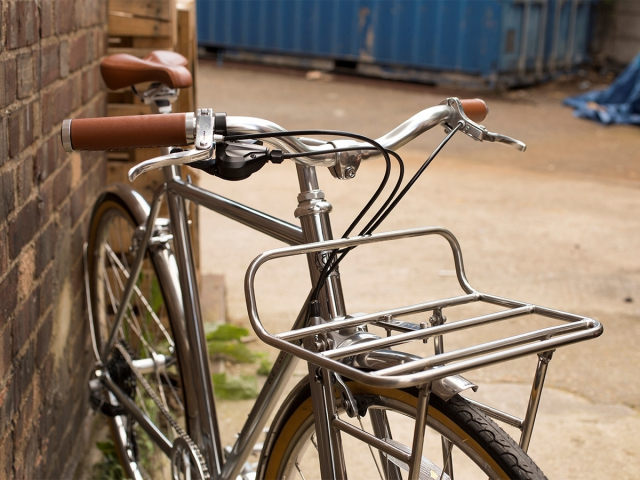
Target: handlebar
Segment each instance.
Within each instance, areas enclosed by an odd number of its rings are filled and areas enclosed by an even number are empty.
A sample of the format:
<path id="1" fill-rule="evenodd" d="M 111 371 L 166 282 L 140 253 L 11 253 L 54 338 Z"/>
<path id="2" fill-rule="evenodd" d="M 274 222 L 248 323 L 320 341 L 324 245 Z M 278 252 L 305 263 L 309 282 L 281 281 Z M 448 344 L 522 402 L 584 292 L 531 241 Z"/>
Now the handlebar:
<path id="1" fill-rule="evenodd" d="M 167 146 L 183 146 L 195 144 L 195 149 L 143 162 L 138 172 L 132 172 L 134 177 L 147 170 L 171 164 L 183 164 L 205 158 L 204 151 L 213 152 L 216 141 L 224 141 L 224 137 L 214 134 L 213 112 L 208 108 L 194 113 L 169 114 L 64 120 L 61 132 L 62 142 L 66 151 L 81 150 L 102 150 Z M 479 123 L 488 115 L 488 109 L 484 101 L 477 99 L 459 100 L 452 96 L 439 105 L 423 110 L 375 141 L 386 149 L 396 150 L 430 129 L 442 123 L 448 131 L 462 123 L 461 131 L 476 140 L 507 143 L 522 151 L 527 147 L 523 143 L 509 137 L 489 132 Z M 313 156 L 296 158 L 297 162 L 313 166 L 329 166 L 336 177 L 345 178 L 344 171 L 338 167 L 378 155 L 379 151 L 370 149 L 371 144 L 351 140 L 323 141 L 292 136 L 264 138 L 265 142 L 285 152 L 294 153 L 315 152 Z M 284 128 L 272 122 L 260 118 L 228 116 L 226 120 L 226 135 L 288 132 Z M 338 153 L 332 151 L 337 147 L 362 147 L 363 151 Z"/>
<path id="2" fill-rule="evenodd" d="M 176 113 L 174 114 L 140 115 L 130 116 L 64 120 L 61 131 L 62 141 L 66 151 L 81 150 L 110 150 L 135 148 L 180 146 L 189 144 L 189 137 L 194 135 L 187 127 L 193 123 L 193 114 Z"/>

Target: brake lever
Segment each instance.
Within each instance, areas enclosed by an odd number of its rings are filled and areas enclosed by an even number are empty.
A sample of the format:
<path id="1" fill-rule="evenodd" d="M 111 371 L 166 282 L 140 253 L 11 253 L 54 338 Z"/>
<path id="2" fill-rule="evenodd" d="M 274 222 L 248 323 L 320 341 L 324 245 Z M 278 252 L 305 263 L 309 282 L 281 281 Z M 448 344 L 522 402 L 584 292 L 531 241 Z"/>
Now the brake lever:
<path id="1" fill-rule="evenodd" d="M 168 166 L 189 164 L 198 161 L 207 161 L 214 158 L 215 152 L 216 142 L 222 140 L 221 136 L 214 133 L 214 113 L 212 109 L 198 109 L 194 118 L 193 129 L 193 139 L 196 149 L 177 152 L 157 157 L 144 161 L 130 169 L 128 173 L 129 181 L 133 181 L 142 174 L 148 171 Z"/>
<path id="2" fill-rule="evenodd" d="M 503 143 L 511 146 L 522 152 L 526 151 L 526 144 L 518 140 L 508 136 L 496 133 L 490 132 L 483 126 L 474 122 L 466 116 L 458 98 L 451 97 L 444 101 L 448 106 L 452 108 L 452 113 L 444 123 L 445 127 L 445 133 L 450 133 L 457 124 L 462 123 L 463 125 L 460 131 L 477 141 L 485 141 Z"/>
<path id="3" fill-rule="evenodd" d="M 149 171 L 167 166 L 188 164 L 197 161 L 202 160 L 206 161 L 214 157 L 215 151 L 215 143 L 207 149 L 203 150 L 195 149 L 182 151 L 153 158 L 142 162 L 131 168 L 128 173 L 128 179 L 132 182 L 140 175 Z"/>
<path id="4" fill-rule="evenodd" d="M 487 131 L 484 136 L 483 140 L 494 142 L 507 144 L 515 148 L 520 151 L 524 152 L 526 149 L 526 144 L 518 140 L 508 136 Z"/>

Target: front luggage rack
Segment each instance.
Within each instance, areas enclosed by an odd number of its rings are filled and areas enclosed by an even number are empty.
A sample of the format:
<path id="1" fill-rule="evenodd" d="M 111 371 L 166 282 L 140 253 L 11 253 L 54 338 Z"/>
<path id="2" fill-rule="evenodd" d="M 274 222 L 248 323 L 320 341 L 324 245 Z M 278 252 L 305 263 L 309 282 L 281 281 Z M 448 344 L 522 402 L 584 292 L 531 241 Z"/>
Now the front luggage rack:
<path id="1" fill-rule="evenodd" d="M 472 288 L 466 277 L 459 243 L 451 232 L 441 227 L 425 227 L 315 243 L 271 250 L 259 255 L 250 265 L 245 276 L 245 292 L 250 322 L 258 337 L 271 346 L 351 379 L 373 387 L 402 388 L 424 384 L 470 370 L 511 360 L 529 355 L 552 351 L 557 348 L 599 336 L 604 329 L 597 320 L 578 315 L 483 293 Z M 336 318 L 331 321 L 276 334 L 269 333 L 264 327 L 258 315 L 254 284 L 257 271 L 266 262 L 280 258 L 317 252 L 323 252 L 373 243 L 438 234 L 448 241 L 452 251 L 457 280 L 464 293 L 458 296 L 350 317 Z M 421 341 L 466 329 L 534 314 L 564 322 L 559 324 L 455 350 L 448 351 L 374 371 L 363 371 L 348 365 L 345 359 L 415 341 Z M 302 346 L 315 344 L 304 340 L 332 332 L 368 325 L 381 327 L 390 332 L 400 332 L 385 338 L 378 338 L 317 352 Z M 425 312 L 433 312 L 435 318 L 441 318 L 443 309 L 478 302 L 482 302 L 506 308 L 504 310 L 448 323 L 431 326 L 401 321 L 399 317 Z"/>

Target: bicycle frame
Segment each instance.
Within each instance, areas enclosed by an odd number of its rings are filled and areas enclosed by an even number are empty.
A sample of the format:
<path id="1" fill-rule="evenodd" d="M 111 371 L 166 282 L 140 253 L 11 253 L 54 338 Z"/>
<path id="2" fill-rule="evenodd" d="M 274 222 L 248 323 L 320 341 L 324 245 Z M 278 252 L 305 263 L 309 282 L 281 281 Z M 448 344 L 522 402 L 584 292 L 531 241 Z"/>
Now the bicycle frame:
<path id="1" fill-rule="evenodd" d="M 173 325 L 180 365 L 188 365 L 184 384 L 186 401 L 193 416 L 187 416 L 189 435 L 200 446 L 214 479 L 232 479 L 238 476 L 293 372 L 299 357 L 307 360 L 322 478 L 347 479 L 340 432 L 346 433 L 392 456 L 405 459 L 410 468 L 409 478 L 417 479 L 420 474 L 422 442 L 430 394 L 435 391 L 444 400 L 474 385 L 460 377 L 442 375 L 449 367 L 433 372 L 419 385 L 420 392 L 413 443 L 410 453 L 404 452 L 374 436 L 356 428 L 338 418 L 331 374 L 334 370 L 358 380 L 351 367 L 327 365 L 327 360 L 315 361 L 313 352 L 303 355 L 292 345 L 274 345 L 281 351 L 231 451 L 223 458 L 210 374 L 185 202 L 189 200 L 290 245 L 292 249 L 306 255 L 312 283 L 317 282 L 321 269 L 317 265 L 317 257 L 340 244 L 377 241 L 377 237 L 417 235 L 414 231 L 392 232 L 361 238 L 333 241 L 329 217 L 331 208 L 318 184 L 314 167 L 297 165 L 300 192 L 295 215 L 302 221 L 300 227 L 228 199 L 184 181 L 178 166 L 164 167 L 165 182 L 157 191 L 151 204 L 144 231 L 116 317 L 114 332 L 124 316 L 124 306 L 128 305 L 147 249 L 155 255 L 167 250 L 153 248 L 151 241 L 162 198 L 167 197 L 177 267 L 166 272 L 180 288 L 175 297 L 169 296 L 167 304 L 173 318 L 180 320 Z M 549 328 L 534 332 L 541 341 L 538 347 L 528 347 L 523 354 L 538 353 L 539 359 L 525 416 L 522 420 L 492 407 L 468 400 L 486 414 L 521 430 L 520 447 L 527 452 L 549 361 L 556 346 L 599 335 L 602 330 L 600 323 L 570 314 L 543 309 L 548 316 L 576 322 L 575 326 Z M 306 310 L 309 297 L 286 337 L 303 338 L 305 333 L 291 333 L 297 330 L 325 332 L 338 329 L 341 337 L 356 338 L 359 334 L 354 327 L 381 313 L 347 318 L 338 271 L 329 276 L 320 295 L 321 317 L 330 321 L 321 325 L 304 324 L 309 320 Z M 106 375 L 101 375 L 102 382 L 167 455 L 171 454 L 172 444 L 121 389 Z M 456 257 L 456 269 L 468 295 L 447 301 L 431 302 L 446 305 L 477 300 L 480 295 L 465 282 L 461 258 Z M 378 357 L 376 366 L 363 365 L 378 370 L 418 357 L 393 350 L 396 359 Z M 588 330 L 574 335 L 576 339 L 543 340 L 553 332 L 584 328 Z M 436 354 L 444 354 L 441 335 L 424 330 L 405 334 L 411 336 L 434 335 Z M 524 304 L 512 312 L 486 315 L 486 320 L 513 316 L 521 310 L 531 313 L 534 306 Z M 249 269 L 255 274 L 255 262 L 266 256 L 282 256 L 287 248 L 258 256 Z M 388 321 L 385 328 L 408 332 L 406 325 Z M 515 307 L 513 301 L 487 296 L 492 303 Z M 106 359 L 115 339 L 113 334 L 100 357 Z M 506 341 L 517 345 L 523 339 L 514 337 Z M 439 323 L 440 330 L 455 329 L 455 323 L 445 327 Z M 322 353 L 330 359 L 339 350 Z M 351 349 L 357 354 L 363 347 L 353 345 Z M 272 340 L 257 333 L 266 343 L 273 344 Z M 376 343 L 390 343 L 393 339 L 379 339 Z M 314 350 L 313 346 L 305 344 L 305 352 Z M 256 322 L 255 304 L 251 321 Z M 468 320 L 476 322 L 484 317 Z M 454 368 L 448 375 L 457 373 Z"/>
<path id="2" fill-rule="evenodd" d="M 333 239 L 328 215 L 332 205 L 325 201 L 323 192 L 319 189 L 314 167 L 297 165 L 301 192 L 296 216 L 301 218 L 302 228 L 183 181 L 179 166 L 164 167 L 165 183 L 156 192 L 152 201 L 143 236 L 116 316 L 114 333 L 124 316 L 124 310 L 130 299 L 148 247 L 150 243 L 162 200 L 167 197 L 177 270 L 168 272 L 180 288 L 181 298 L 170 301 L 168 307 L 174 317 L 182 320 L 173 328 L 177 345 L 189 345 L 193 348 L 179 348 L 181 365 L 190 365 L 192 381 L 185 381 L 186 402 L 197 414 L 187 420 L 193 440 L 201 447 L 215 479 L 234 479 L 239 473 L 283 391 L 296 365 L 296 357 L 281 351 L 231 452 L 223 459 L 207 356 L 206 344 L 190 238 L 185 200 L 189 200 L 290 245 L 295 245 Z M 333 478 L 346 478 L 339 432 L 329 426 L 329 412 L 335 410 L 333 395 L 327 395 L 326 385 L 312 381 L 314 408 L 318 408 L 317 417 L 325 419 L 317 426 L 322 470 Z M 103 376 L 103 383 L 168 456 L 173 445 L 108 376 Z M 345 312 L 339 275 L 331 274 L 321 295 L 324 319 L 344 316 Z M 315 254 L 309 254 L 308 261 L 312 281 L 316 281 L 320 273 L 315 264 Z M 302 328 L 307 318 L 305 304 L 292 328 Z M 113 346 L 115 336 L 111 335 L 100 355 L 103 359 Z M 316 375 L 316 368 L 310 365 L 310 374 Z"/>
<path id="3" fill-rule="evenodd" d="M 346 351 L 362 353 L 372 346 L 390 345 L 399 338 L 434 336 L 435 355 L 444 355 L 442 332 L 459 327 L 444 326 L 440 308 L 481 298 L 465 281 L 460 284 L 468 295 L 450 300 L 423 304 L 422 311 L 433 310 L 436 330 L 408 333 L 412 328 L 396 323 L 390 313 L 386 321 L 374 318 L 381 312 L 348 319 L 338 269 L 330 273 L 319 293 L 320 318 L 308 316 L 306 309 L 308 298 L 289 332 L 281 335 L 277 346 L 281 351 L 229 455 L 223 456 L 202 318 L 185 199 L 198 204 L 296 248 L 292 249 L 306 255 L 312 284 L 318 283 L 326 253 L 337 247 L 375 241 L 386 234 L 333 241 L 329 214 L 332 208 L 318 184 L 315 166 L 296 164 L 300 190 L 295 216 L 300 219 L 300 227 L 233 201 L 184 181 L 179 166 L 163 166 L 165 183 L 155 192 L 110 337 L 101 352 L 96 352 L 100 364 L 113 348 L 116 334 L 134 291 L 145 254 L 162 255 L 166 250 L 154 246 L 168 240 L 154 240 L 153 234 L 162 201 L 166 196 L 172 234 L 176 266 L 161 273 L 170 276 L 176 289 L 165 299 L 173 322 L 179 364 L 183 371 L 186 401 L 189 415 L 186 416 L 189 434 L 202 451 L 213 479 L 236 479 L 293 373 L 298 357 L 307 362 L 317 440 L 321 478 L 347 480 L 344 456 L 342 451 L 341 431 L 403 461 L 409 466 L 409 479 L 416 480 L 420 477 L 422 451 L 430 394 L 434 393 L 446 400 L 462 390 L 474 386 L 460 377 L 460 383 L 453 376 L 458 369 L 443 367 L 438 372 L 428 372 L 411 384 L 420 388 L 413 440 L 409 454 L 384 441 L 384 417 L 376 418 L 375 436 L 338 419 L 332 376 L 353 374 L 352 380 L 358 380 L 357 370 L 328 361 Z M 526 452 L 532 432 L 547 368 L 554 347 L 571 342 L 565 339 L 555 343 L 549 339 L 521 354 L 538 353 L 539 359 L 528 407 L 523 420 L 477 402 L 469 401 L 488 415 L 521 429 L 520 447 Z M 327 347 L 313 342 L 310 336 L 336 330 L 339 339 L 355 339 L 360 334 L 355 328 L 373 320 L 378 326 L 407 333 L 394 339 L 381 339 L 368 346 L 354 344 L 339 351 L 320 352 Z M 169 457 L 174 446 L 107 374 L 99 375 L 102 383 Z M 514 308 L 512 313 L 496 313 L 468 320 L 475 323 L 534 312 L 535 307 L 487 295 L 489 302 Z M 524 339 L 542 340 L 546 335 L 563 329 L 535 332 L 536 338 L 521 335 L 483 347 L 487 352 L 505 345 L 517 346 Z M 378 366 L 356 365 L 371 370 L 393 367 L 387 371 L 414 367 L 399 366 L 383 355 L 376 359 Z M 585 318 L 582 326 L 590 329 L 579 338 L 594 337 L 603 332 L 599 323 Z M 256 329 L 257 320 L 254 301 L 248 314 L 259 337 L 273 346 L 268 334 Z M 574 322 L 579 316 L 545 309 L 547 316 Z M 256 261 L 293 253 L 272 251 L 259 256 L 249 267 L 255 276 Z M 304 339 L 304 349 L 285 342 L 282 340 Z M 392 351 L 397 360 L 410 360 L 413 355 Z M 459 280 L 465 276 L 461 274 L 461 257 L 455 262 Z M 388 232 L 387 236 L 407 236 L 407 232 Z M 458 242 L 452 237 L 449 240 L 453 248 Z M 162 150 L 163 155 L 169 155 L 169 147 Z M 452 352 L 462 358 L 468 353 Z M 370 351 L 369 354 L 382 354 L 384 351 Z"/>

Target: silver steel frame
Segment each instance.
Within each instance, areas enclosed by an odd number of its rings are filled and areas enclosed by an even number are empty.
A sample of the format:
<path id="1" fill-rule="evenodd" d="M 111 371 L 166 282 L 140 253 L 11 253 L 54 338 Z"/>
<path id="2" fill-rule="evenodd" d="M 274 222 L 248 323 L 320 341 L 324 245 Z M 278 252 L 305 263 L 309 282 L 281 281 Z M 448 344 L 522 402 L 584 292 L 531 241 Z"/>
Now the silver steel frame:
<path id="1" fill-rule="evenodd" d="M 521 420 L 491 407 L 477 404 L 485 413 L 522 429 L 521 448 L 528 448 L 548 364 L 553 349 L 600 335 L 603 327 L 593 319 L 479 292 L 473 289 L 466 278 L 460 247 L 452 233 L 440 227 L 429 227 L 337 240 L 333 240 L 329 216 L 331 208 L 319 187 L 314 166 L 300 162 L 297 167 L 300 190 L 295 214 L 302 226 L 297 226 L 185 182 L 177 165 L 163 167 L 165 182 L 156 193 L 147 217 L 144 231 L 120 305 L 113 331 L 117 330 L 133 292 L 146 250 L 150 251 L 164 281 L 171 283 L 166 301 L 173 321 L 180 366 L 184 369 L 188 432 L 201 449 L 214 479 L 236 479 L 294 370 L 297 359 L 304 359 L 308 364 L 322 478 L 347 479 L 340 432 L 353 436 L 410 465 L 409 478 L 419 478 L 422 446 L 430 395 L 443 389 L 442 378 L 456 385 L 455 375 L 468 370 L 533 354 L 540 357 L 525 418 Z M 227 456 L 223 457 L 212 388 L 186 209 L 187 199 L 292 246 L 263 253 L 252 262 L 245 277 L 245 291 L 250 321 L 258 337 L 281 351 L 235 444 Z M 307 321 L 306 302 L 289 332 L 274 334 L 267 332 L 258 315 L 254 286 L 257 270 L 268 261 L 295 255 L 306 255 L 313 285 L 321 275 L 316 263 L 316 254 L 325 255 L 336 249 L 426 235 L 438 235 L 447 240 L 451 248 L 457 276 L 463 295 L 352 317 L 348 316 L 338 270 L 330 274 L 320 295 L 320 316 Z M 404 452 L 378 438 L 383 429 L 371 435 L 338 419 L 332 380 L 333 372 L 371 386 L 401 388 L 418 385 L 420 391 L 413 444 L 410 453 Z M 450 332 L 531 314 L 557 319 L 566 323 L 449 352 L 444 351 L 443 336 Z M 406 131 L 422 131 L 453 117 L 467 134 L 475 138 L 508 143 L 523 151 L 524 144 L 490 132 L 461 117 L 458 99 L 449 99 L 448 104 L 431 110 L 429 121 L 411 119 L 387 135 L 386 142 L 399 145 L 408 142 Z M 174 446 L 111 379 L 102 371 L 101 382 L 168 456 Z M 176 268 L 171 268 L 170 261 L 152 248 L 153 231 L 161 202 L 166 196 L 173 239 Z M 399 334 L 332 348 L 318 348 L 322 336 L 337 335 L 341 338 L 357 335 L 356 327 L 376 325 Z M 441 310 L 472 302 L 483 302 L 504 307 L 503 311 L 445 324 Z M 396 351 L 386 356 L 383 349 L 413 341 L 423 341 L 432 337 L 436 340 L 435 356 L 422 358 Z M 398 317 L 432 310 L 435 319 L 431 327 L 397 321 Z M 100 354 L 99 363 L 106 359 L 116 338 L 113 332 L 104 347 L 95 349 Z M 284 137 L 282 146 L 314 144 L 311 139 L 294 140 Z M 248 119 L 230 117 L 229 130 L 242 123 L 247 130 Z M 353 365 L 366 365 L 369 359 L 375 371 L 363 371 Z M 463 380 L 461 386 L 450 389 L 454 394 L 471 385 Z M 255 131 L 264 131 L 265 125 L 255 125 Z M 377 418 L 379 428 L 386 418 Z M 276 132 L 280 127 L 269 124 Z"/>
<path id="2" fill-rule="evenodd" d="M 525 421 L 484 405 L 477 405 L 489 415 L 522 429 L 521 448 L 527 450 L 550 355 L 545 353 L 558 347 L 598 336 L 603 328 L 596 320 L 560 311 L 481 293 L 473 289 L 467 280 L 459 244 L 451 232 L 439 227 L 428 227 L 332 241 L 328 213 L 331 206 L 324 200 L 301 198 L 298 214 L 301 218 L 301 228 L 183 181 L 178 167 L 165 167 L 165 184 L 156 193 L 147 222 L 144 239 L 132 268 L 139 271 L 145 246 L 149 242 L 162 197 L 168 198 L 182 298 L 184 330 L 178 329 L 177 341 L 195 346 L 187 350 L 191 371 L 193 392 L 187 392 L 187 402 L 197 402 L 198 422 L 190 425 L 190 433 L 203 449 L 215 478 L 228 479 L 236 477 L 251 451 L 295 367 L 297 357 L 308 361 L 312 375 L 321 367 L 319 380 L 312 383 L 312 392 L 325 401 L 313 402 L 319 410 L 318 415 L 329 422 L 320 427 L 318 437 L 327 448 L 321 454 L 321 467 L 328 478 L 346 478 L 341 453 L 339 431 L 364 439 L 377 448 L 382 447 L 363 431 L 356 432 L 331 414 L 335 409 L 327 388 L 327 372 L 333 372 L 372 386 L 401 388 L 411 386 L 429 385 L 434 381 L 472 369 L 532 354 L 541 354 Z M 314 325 L 304 325 L 306 311 L 301 311 L 291 331 L 271 335 L 263 326 L 258 315 L 254 287 L 255 276 L 261 265 L 274 259 L 303 254 L 308 255 L 312 280 L 320 273 L 315 265 L 315 253 L 341 248 L 426 235 L 438 235 L 447 240 L 451 248 L 458 282 L 464 293 L 460 296 L 391 309 L 350 318 L 346 316 L 338 275 L 333 275 L 323 298 L 322 316 L 330 321 Z M 292 246 L 263 253 L 251 263 L 244 280 L 250 321 L 257 335 L 266 343 L 278 348 L 281 352 L 230 454 L 223 460 L 208 366 L 184 200 L 190 200 Z M 458 350 L 418 359 L 408 356 L 412 360 L 371 372 L 364 372 L 338 360 L 418 340 L 440 338 L 447 333 L 530 314 L 536 314 L 562 320 L 566 323 Z M 394 319 L 414 313 L 440 310 L 472 302 L 485 302 L 508 308 L 503 311 L 451 323 L 412 330 L 397 328 Z M 321 352 L 313 352 L 298 345 L 298 341 L 327 333 L 347 330 L 368 324 L 401 330 L 400 334 Z M 167 454 L 171 444 L 111 380 L 104 383 Z M 302 194 L 318 190 L 314 167 L 298 166 Z M 135 275 L 131 275 L 124 294 L 132 295 Z M 382 450 L 394 456 L 401 455 L 387 444 Z M 303 244 L 315 237 L 323 240 Z M 428 409 L 428 393 L 425 401 Z"/>

